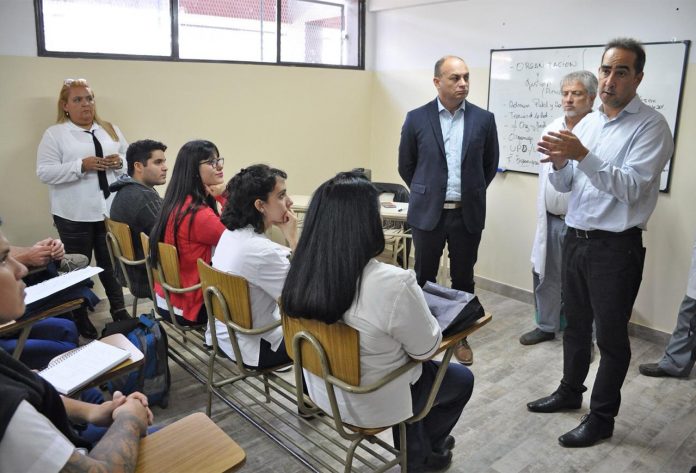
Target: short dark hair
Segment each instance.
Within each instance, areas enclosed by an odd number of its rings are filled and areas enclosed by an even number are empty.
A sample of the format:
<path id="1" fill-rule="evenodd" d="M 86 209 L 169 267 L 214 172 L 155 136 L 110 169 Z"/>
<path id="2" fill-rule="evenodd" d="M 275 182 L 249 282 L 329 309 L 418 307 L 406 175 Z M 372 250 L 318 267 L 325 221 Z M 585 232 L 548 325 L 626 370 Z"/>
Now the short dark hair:
<path id="1" fill-rule="evenodd" d="M 441 68 L 445 61 L 448 59 L 452 58 L 457 59 L 463 62 L 465 62 L 463 59 L 457 56 L 450 55 L 446 55 L 436 61 L 434 68 L 434 77 L 440 77 L 441 75 Z"/>
<path id="2" fill-rule="evenodd" d="M 231 231 L 251 225 L 257 233 L 263 233 L 265 229 L 262 214 L 255 208 L 255 202 L 258 198 L 266 202 L 269 195 L 275 187 L 277 178 L 287 179 L 287 175 L 284 171 L 262 164 L 258 164 L 241 169 L 228 183 L 226 187 L 227 203 L 224 208 L 221 217 L 222 224 Z"/>
<path id="3" fill-rule="evenodd" d="M 150 159 L 152 151 L 157 150 L 166 151 L 167 146 L 160 142 L 148 139 L 144 139 L 131 143 L 128 148 L 126 153 L 127 169 L 128 175 L 132 177 L 134 173 L 134 163 L 139 162 L 145 166 L 147 164 L 147 160 Z"/>
<path id="4" fill-rule="evenodd" d="M 370 260 L 383 252 L 385 244 L 380 214 L 378 191 L 364 176 L 353 172 L 343 172 L 322 184 L 313 195 L 303 223 L 303 229 L 291 263 L 281 296 L 281 301 L 284 312 L 293 317 L 315 319 L 330 324 L 338 321 L 358 297 L 363 270 Z"/>
<path id="5" fill-rule="evenodd" d="M 605 54 L 610 49 L 614 48 L 626 50 L 634 53 L 636 57 L 634 64 L 634 69 L 637 75 L 638 74 L 642 73 L 645 65 L 646 57 L 645 50 L 640 42 L 631 38 L 615 38 L 606 44 L 602 57 L 602 63 Z"/>

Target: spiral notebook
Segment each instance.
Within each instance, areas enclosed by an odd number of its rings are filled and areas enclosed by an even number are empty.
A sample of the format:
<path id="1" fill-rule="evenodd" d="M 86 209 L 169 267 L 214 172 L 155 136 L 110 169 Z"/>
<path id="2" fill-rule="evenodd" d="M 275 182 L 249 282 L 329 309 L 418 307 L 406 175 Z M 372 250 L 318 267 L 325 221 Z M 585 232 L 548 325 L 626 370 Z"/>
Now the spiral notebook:
<path id="1" fill-rule="evenodd" d="M 53 385 L 60 394 L 68 395 L 129 358 L 131 352 L 102 342 L 97 339 L 85 345 L 70 351 L 52 360 L 46 368 L 37 374 Z"/>

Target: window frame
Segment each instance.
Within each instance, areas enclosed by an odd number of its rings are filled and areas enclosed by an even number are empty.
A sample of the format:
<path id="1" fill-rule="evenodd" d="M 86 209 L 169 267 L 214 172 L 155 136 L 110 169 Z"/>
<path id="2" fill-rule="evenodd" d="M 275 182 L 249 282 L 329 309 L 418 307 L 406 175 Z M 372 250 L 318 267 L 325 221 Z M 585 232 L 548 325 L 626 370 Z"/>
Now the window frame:
<path id="1" fill-rule="evenodd" d="M 42 57 L 73 58 L 149 61 L 200 63 L 247 64 L 275 66 L 323 68 L 334 69 L 365 70 L 365 58 L 366 0 L 358 0 L 358 65 L 345 65 L 282 61 L 281 22 L 281 6 L 282 0 L 276 0 L 276 58 L 274 62 L 266 61 L 256 61 L 184 58 L 179 57 L 178 0 L 169 0 L 170 11 L 171 45 L 171 52 L 170 56 L 162 55 L 139 55 L 104 53 L 76 52 L 50 51 L 46 50 L 45 43 L 43 9 L 43 0 L 33 0 L 34 5 L 37 47 L 37 56 Z M 305 0 L 313 3 L 322 4 L 339 5 L 330 1 L 322 0 Z"/>

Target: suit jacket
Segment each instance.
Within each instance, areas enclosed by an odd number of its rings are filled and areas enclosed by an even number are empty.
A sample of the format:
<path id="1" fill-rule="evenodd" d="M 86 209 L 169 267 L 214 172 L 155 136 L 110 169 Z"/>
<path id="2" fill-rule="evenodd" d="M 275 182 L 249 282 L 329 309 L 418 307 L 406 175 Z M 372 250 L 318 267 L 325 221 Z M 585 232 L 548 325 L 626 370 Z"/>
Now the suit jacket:
<path id="1" fill-rule="evenodd" d="M 445 200 L 448 171 L 438 111 L 437 98 L 427 104 L 409 112 L 403 124 L 399 149 L 399 173 L 410 189 L 409 209 L 407 219 L 409 224 L 421 230 L 429 231 L 434 229 L 440 217 Z M 496 174 L 499 158 L 499 150 L 496 125 L 493 114 L 466 101 L 464 116 L 464 131 L 461 161 L 461 210 L 464 223 L 470 233 L 482 232 L 485 224 L 486 189 Z"/>

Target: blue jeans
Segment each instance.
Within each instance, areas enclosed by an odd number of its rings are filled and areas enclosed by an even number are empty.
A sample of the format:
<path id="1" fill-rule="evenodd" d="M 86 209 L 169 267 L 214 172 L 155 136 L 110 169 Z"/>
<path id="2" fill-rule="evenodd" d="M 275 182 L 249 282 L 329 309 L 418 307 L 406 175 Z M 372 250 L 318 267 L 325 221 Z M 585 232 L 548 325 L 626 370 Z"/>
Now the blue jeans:
<path id="1" fill-rule="evenodd" d="M 441 446 L 456 424 L 473 391 L 474 383 L 473 373 L 466 367 L 457 363 L 449 364 L 432 408 L 425 418 L 420 421 L 406 425 L 408 469 L 416 468 L 422 465 L 430 454 Z M 411 387 L 412 404 L 414 414 L 418 413 L 424 406 L 440 365 L 438 361 L 427 361 L 422 364 L 422 375 Z M 394 446 L 399 449 L 399 437 L 398 426 L 394 426 L 393 430 Z"/>
<path id="2" fill-rule="evenodd" d="M 42 369 L 55 357 L 78 346 L 78 334 L 77 329 L 73 321 L 55 317 L 45 319 L 35 323 L 32 327 L 20 358 L 21 362 L 32 369 Z M 11 354 L 16 347 L 18 334 L 11 338 L 0 338 L 0 347 Z"/>

